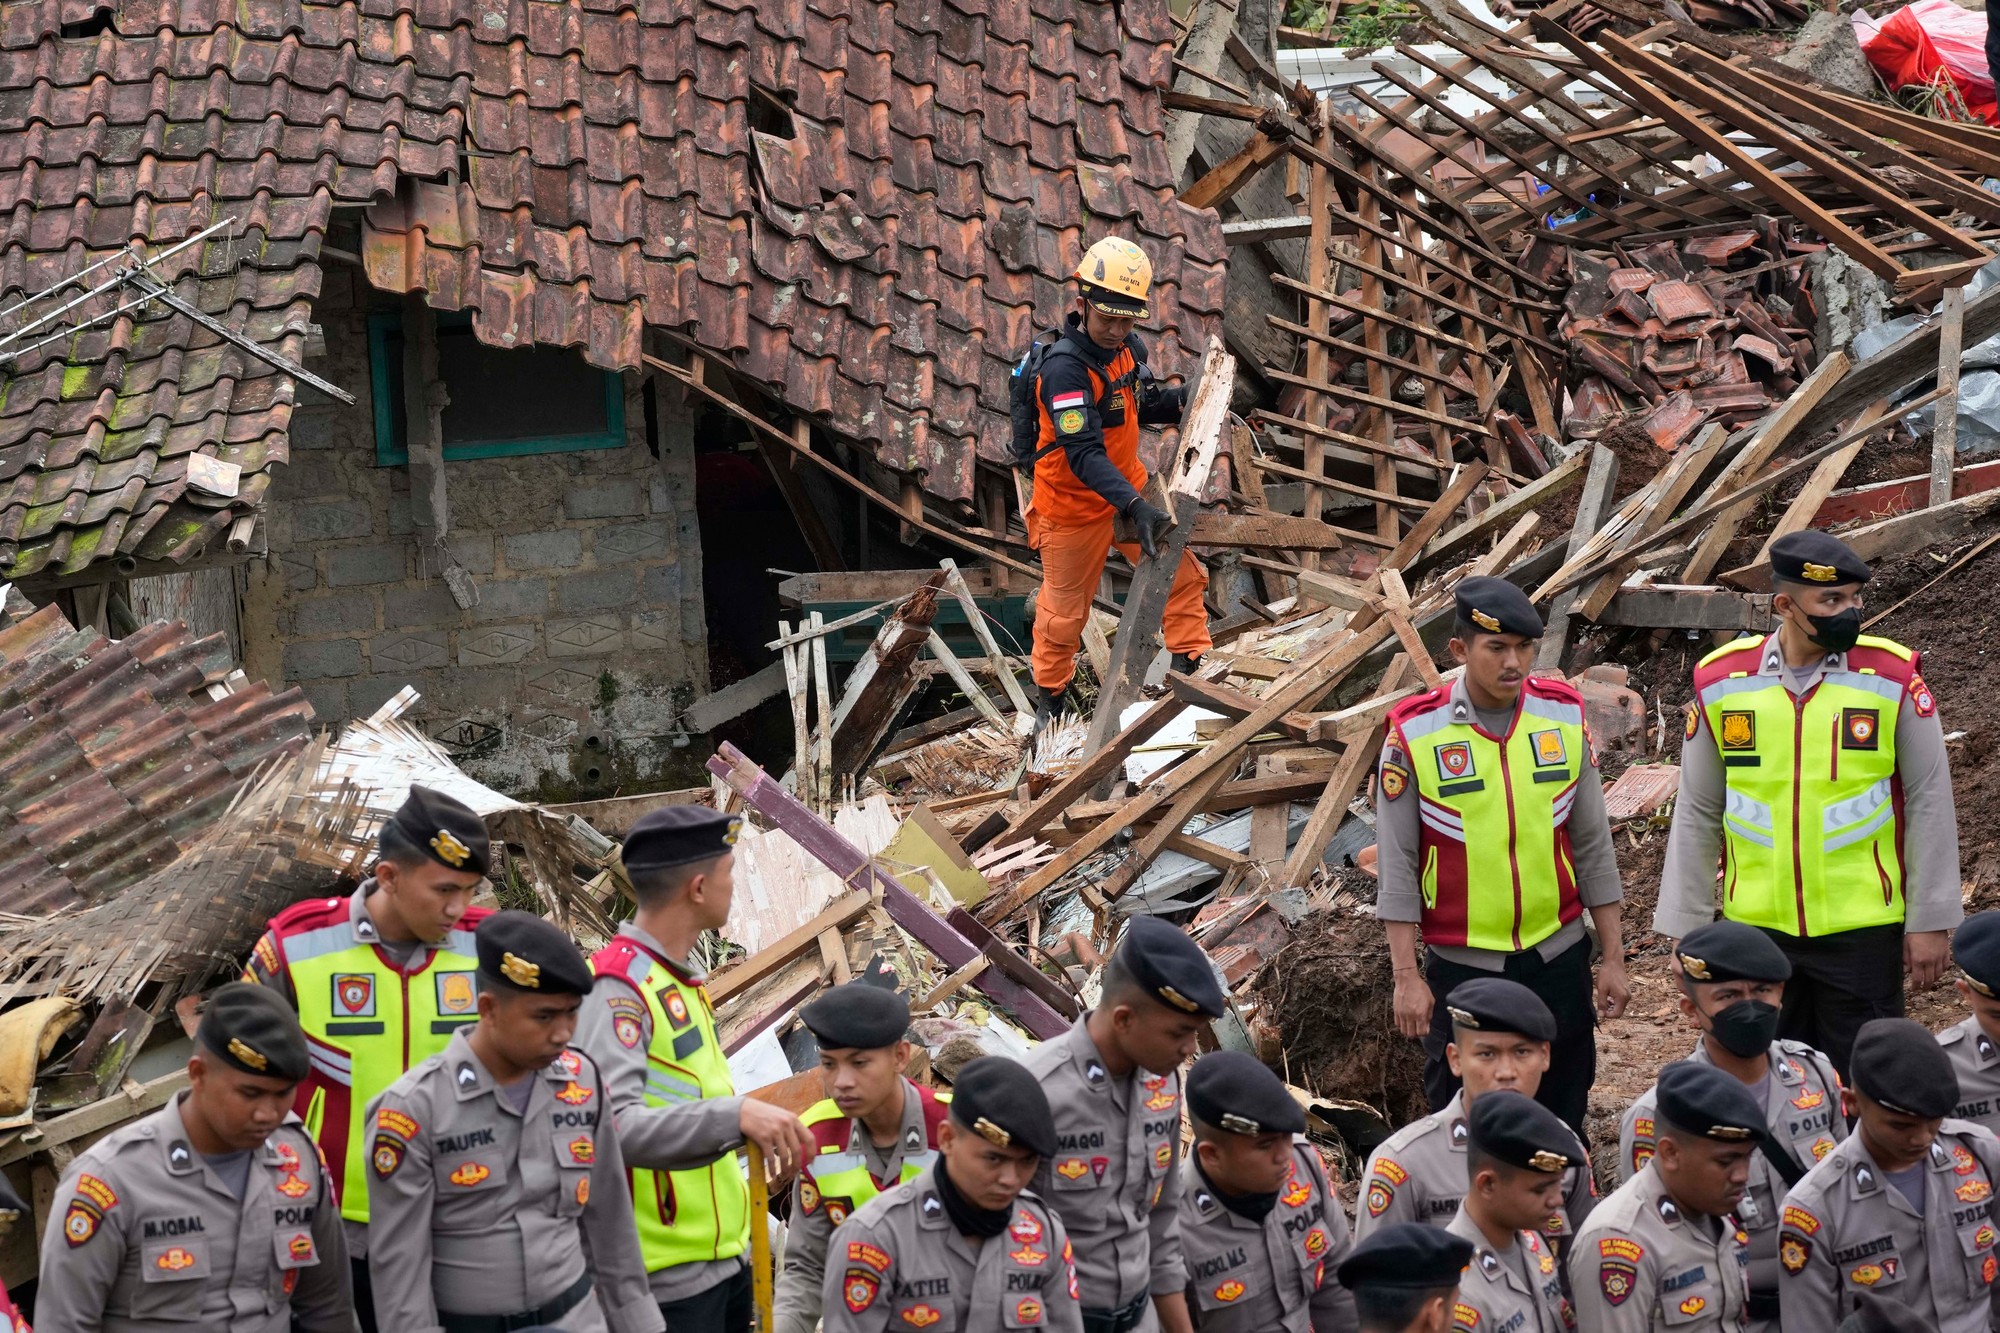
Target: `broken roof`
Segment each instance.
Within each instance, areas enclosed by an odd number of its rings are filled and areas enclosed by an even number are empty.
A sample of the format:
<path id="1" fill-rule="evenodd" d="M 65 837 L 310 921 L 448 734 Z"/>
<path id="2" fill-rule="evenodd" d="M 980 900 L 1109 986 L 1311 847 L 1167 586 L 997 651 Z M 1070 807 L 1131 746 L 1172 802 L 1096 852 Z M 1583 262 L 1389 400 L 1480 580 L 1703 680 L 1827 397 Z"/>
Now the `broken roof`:
<path id="1" fill-rule="evenodd" d="M 438 309 L 469 309 L 485 342 L 574 345 L 601 367 L 637 367 L 649 326 L 673 331 L 944 497 L 969 499 L 977 453 L 1005 458 L 1007 364 L 1063 307 L 1062 279 L 1091 239 L 1115 231 L 1143 243 L 1155 259 L 1158 363 L 1173 372 L 1220 326 L 1224 251 L 1217 220 L 1174 199 L 1157 94 L 1169 78 L 1173 30 L 1165 1 L 1015 0 L 431 0 L 320 5 L 281 0 L 133 0 L 93 13 L 86 0 L 0 2 L 0 126 L 0 219 L 0 310 L 128 243 L 167 244 L 227 216 L 239 230 L 175 257 L 158 272 L 185 298 L 287 357 L 300 356 L 333 207 L 363 206 L 363 259 L 371 282 L 390 291 L 422 290 Z M 118 553 L 183 560 L 262 499 L 270 463 L 284 461 L 293 382 L 172 312 L 146 306 L 22 359 L 0 402 L 0 573 L 71 572 Z M 243 465 L 242 492 L 234 501 L 188 493 L 184 458 L 197 449 Z"/>

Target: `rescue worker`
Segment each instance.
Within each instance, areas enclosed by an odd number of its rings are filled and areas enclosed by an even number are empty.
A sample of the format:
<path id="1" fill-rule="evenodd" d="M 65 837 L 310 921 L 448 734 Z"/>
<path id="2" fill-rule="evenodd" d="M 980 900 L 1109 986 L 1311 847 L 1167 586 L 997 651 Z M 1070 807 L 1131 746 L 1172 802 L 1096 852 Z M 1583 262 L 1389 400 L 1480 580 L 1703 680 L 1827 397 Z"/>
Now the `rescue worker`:
<path id="1" fill-rule="evenodd" d="M 1860 635 L 1862 588 L 1871 571 L 1844 543 L 1824 533 L 1802 530 L 1773 542 L 1770 557 L 1776 632 L 1737 640 L 1705 656 L 1694 671 L 1695 698 L 1687 705 L 1679 787 L 1653 926 L 1677 938 L 1716 916 L 1718 847 L 1723 853 L 1721 914 L 1769 932 L 1793 963 L 1778 1033 L 1827 1053 L 1844 1072 L 1856 1031 L 1865 1020 L 1904 1013 L 1904 970 L 1918 991 L 1936 984 L 1948 960 L 1947 932 L 1962 919 L 1957 830 L 1942 728 L 1916 652 L 1888 639 Z"/>
<path id="2" fill-rule="evenodd" d="M 66 1169 L 50 1203 L 35 1299 L 36 1325 L 56 1333 L 152 1333 L 197 1327 L 217 1333 L 348 1333 L 354 1320 L 351 1280 L 331 1182 L 310 1137 L 290 1112 L 295 1086 L 308 1072 L 307 1043 L 292 1012 L 276 994 L 234 982 L 215 991 L 200 1019 L 187 1067 L 189 1086 L 165 1107 L 112 1132 L 79 1155 Z"/>
<path id="3" fill-rule="evenodd" d="M 1025 1068 L 1008 1059 L 983 1056 L 960 1069 L 947 1119 L 939 1128 L 937 1160 L 918 1175 L 873 1197 L 835 1231 L 822 1294 L 825 1333 L 907 1333 L 934 1327 L 965 1333 L 1034 1329 L 1079 1333 L 1084 1329 L 1070 1242 L 1057 1212 L 1024 1187 L 1055 1148 L 1055 1129 L 1045 1091 Z"/>
<path id="4" fill-rule="evenodd" d="M 1358 1326 L 1352 1297 L 1334 1275 L 1352 1245 L 1347 1219 L 1316 1150 L 1305 1138 L 1305 1113 L 1276 1075 L 1258 1059 L 1239 1051 L 1219 1050 L 1197 1059 L 1187 1076 L 1186 1099 L 1194 1133 L 1193 1174 L 1181 1192 L 1179 1219 L 1187 1273 L 1187 1297 L 1198 1333 L 1354 1333 Z"/>
<path id="5" fill-rule="evenodd" d="M 746 1173 L 734 1154 L 747 1141 L 759 1144 L 776 1179 L 783 1180 L 812 1149 L 813 1138 L 794 1113 L 736 1094 L 694 950 L 703 932 L 726 925 L 733 900 L 733 850 L 742 817 L 700 806 L 675 804 L 647 813 L 629 831 L 620 855 L 637 900 L 637 913 L 590 962 L 597 979 L 579 1020 L 576 1043 L 603 1071 L 622 1155 L 627 1166 L 649 1284 L 670 1327 L 748 1333 L 752 1310 L 751 1277 L 745 1261 L 751 1223 Z"/>
<path id="6" fill-rule="evenodd" d="M 1838 1079 L 1827 1056 L 1801 1043 L 1774 1037 L 1790 964 L 1773 939 L 1752 927 L 1726 920 L 1699 927 L 1680 940 L 1677 951 L 1681 1014 L 1701 1033 L 1690 1060 L 1714 1066 L 1741 1082 L 1763 1109 L 1767 1134 L 1750 1160 L 1746 1191 L 1733 1214 L 1749 1236 L 1750 1328 L 1753 1333 L 1776 1333 L 1778 1312 L 1778 1219 L 1783 1195 L 1848 1134 Z M 1618 1169 L 1620 1181 L 1629 1180 L 1656 1152 L 1656 1093 L 1650 1087 L 1621 1118 Z"/>
<path id="7" fill-rule="evenodd" d="M 1178 1068 L 1196 1053 L 1198 1035 L 1224 1010 L 1222 991 L 1209 958 L 1182 930 L 1154 917 L 1136 916 L 1102 972 L 1100 1002 L 1067 1032 L 1032 1049 L 1023 1061 L 1047 1092 L 1055 1117 L 1056 1147 L 1037 1171 L 1035 1189 L 1061 1217 L 1075 1247 L 1086 1333 L 1127 1333 L 1132 1330 L 1192 1333 L 1185 1293 L 1187 1277 L 1179 1228 L 1181 1090 Z"/>
<path id="8" fill-rule="evenodd" d="M 405 801 L 378 834 L 378 859 L 372 874 L 347 898 L 313 898 L 280 912 L 254 947 L 241 979 L 270 987 L 292 1004 L 307 1035 L 313 1064 L 298 1088 L 296 1110 L 317 1142 L 336 1183 L 362 1333 L 376 1331 L 366 1258 L 368 1207 L 366 1105 L 415 1063 L 443 1050 L 453 1032 L 477 1019 L 473 930 L 490 911 L 470 902 L 488 869 L 489 839 L 483 820 L 468 806 L 441 792 L 413 784 Z"/>
<path id="9" fill-rule="evenodd" d="M 1737 1332 L 1746 1325 L 1748 1238 L 1730 1215 L 1744 1195 L 1749 1159 L 1765 1134 L 1763 1112 L 1740 1082 L 1711 1065 L 1680 1061 L 1662 1069 L 1656 1085 L 1659 1112 L 1656 1155 L 1600 1204 L 1579 1232 L 1570 1262 L 1572 1295 L 1582 1333 Z"/>
<path id="10" fill-rule="evenodd" d="M 1152 261 L 1130 240 L 1111 236 L 1090 246 L 1074 273 L 1079 292 L 1060 339 L 1044 358 L 1035 389 L 1040 424 L 1032 496 L 1026 514 L 1030 544 L 1039 552 L 1044 578 L 1037 597 L 1031 665 L 1044 713 L 1053 715 L 1074 673 L 1076 655 L 1113 539 L 1114 518 L 1122 515 L 1135 527 L 1138 541 L 1115 544 L 1136 566 L 1141 554 L 1151 559 L 1171 526 L 1170 516 L 1143 497 L 1149 474 L 1139 455 L 1140 425 L 1178 423 L 1187 398 L 1185 386 L 1164 387 L 1154 379 L 1134 323 L 1147 318 Z M 1212 646 L 1203 601 L 1208 576 L 1191 554 L 1182 554 L 1164 615 L 1163 636 L 1177 669 L 1186 670 Z"/>
<path id="11" fill-rule="evenodd" d="M 1903 1302 L 1938 1333 L 1971 1333 L 1987 1329 L 2000 1255 L 1995 1249 L 1994 1186 L 2000 1179 L 2000 1144 L 1987 1129 L 1949 1117 L 1960 1096 L 1950 1061 L 1931 1034 L 1909 1019 L 1890 1018 L 1866 1022 L 1855 1037 L 1848 1099 L 1856 1129 L 1786 1195 L 1779 1234 L 1781 1317 L 1784 1333 L 1823 1333 L 1856 1308 L 1858 1293 L 1871 1290 Z"/>
<path id="12" fill-rule="evenodd" d="M 882 1189 L 914 1178 L 935 1161 L 936 1134 L 949 1102 L 905 1077 L 913 1052 L 906 1035 L 910 1020 L 908 1000 L 894 990 L 860 979 L 833 988 L 799 1011 L 802 1022 L 818 1043 L 820 1072 L 826 1097 L 802 1117 L 816 1149 L 800 1166 L 793 1188 L 790 1223 L 775 1294 L 775 1321 L 778 1333 L 812 1333 L 820 1318 L 828 1241 L 833 1230 Z"/>
<path id="13" fill-rule="evenodd" d="M 1482 1328 L 1520 1333 L 1569 1333 L 1576 1319 L 1564 1290 L 1557 1257 L 1538 1232 L 1543 1219 L 1560 1207 L 1566 1173 L 1580 1162 L 1575 1135 L 1554 1112 L 1518 1092 L 1502 1090 L 1481 1098 L 1469 1113 L 1468 1189 L 1447 1229 L 1474 1245 L 1474 1261 L 1466 1268 L 1454 1314 L 1454 1327 L 1466 1333 Z"/>
<path id="14" fill-rule="evenodd" d="M 480 987 L 477 1023 L 454 1033 L 443 1053 L 424 1059 L 370 1104 L 369 1197 L 379 1243 L 369 1253 L 381 1325 L 398 1333 L 497 1333 L 545 1323 L 575 1333 L 660 1333 L 664 1323 L 648 1289 L 616 1134 L 606 1132 L 604 1081 L 593 1061 L 569 1045 L 579 1008 L 594 979 L 578 948 L 557 927 L 525 911 L 504 911 L 486 918 L 475 932 Z"/>
<path id="15" fill-rule="evenodd" d="M 1534 1095 L 1582 1136 L 1588 1093 L 1595 1077 L 1595 1020 L 1621 1014 L 1628 995 L 1620 919 L 1622 888 L 1581 695 L 1564 682 L 1527 675 L 1544 627 L 1527 596 L 1504 579 L 1477 576 L 1458 583 L 1452 652 L 1465 669 L 1460 680 L 1399 703 L 1390 713 L 1377 775 L 1378 916 L 1384 921 L 1394 970 L 1394 1011 L 1399 1032 L 1424 1041 L 1426 1092 L 1433 1111 L 1444 1109 L 1459 1084 L 1445 1057 L 1453 1027 L 1443 999 L 1466 980 L 1497 973 L 1526 986 L 1544 1000 L 1556 1020 L 1549 1067 Z M 1604 954 L 1593 992 L 1590 945 L 1581 918 L 1588 911 Z M 1417 947 L 1420 934 L 1428 952 L 1420 967 Z"/>
<path id="16" fill-rule="evenodd" d="M 1382 1229 L 1360 1240 L 1335 1273 L 1340 1284 L 1354 1294 L 1361 1333 L 1443 1333 L 1452 1326 L 1462 1272 L 1472 1259 L 1473 1245 L 1448 1230 L 1401 1222 Z"/>
<path id="17" fill-rule="evenodd" d="M 1970 1013 L 1967 1018 L 1937 1035 L 1949 1059 L 1960 1089 L 1953 1116 L 2000 1133 L 2000 911 L 1985 911 L 1968 918 L 1953 935 L 1953 953 L 1961 975 L 1953 984 Z"/>
<path id="18" fill-rule="evenodd" d="M 1508 1090 L 1533 1098 L 1548 1067 L 1556 1024 L 1546 1005 L 1527 987 L 1498 977 L 1478 977 L 1462 983 L 1445 998 L 1445 1009 L 1453 1024 L 1447 1059 L 1463 1085 L 1442 1110 L 1395 1131 L 1370 1157 L 1357 1212 L 1357 1233 L 1364 1238 L 1385 1226 L 1411 1221 L 1441 1228 L 1449 1224 L 1468 1188 L 1468 1113 L 1489 1093 Z M 1558 1204 L 1538 1228 L 1560 1263 L 1573 1236 L 1595 1203 L 1594 1183 L 1582 1144 L 1573 1138 L 1562 1154 L 1574 1165 L 1565 1170 Z"/>

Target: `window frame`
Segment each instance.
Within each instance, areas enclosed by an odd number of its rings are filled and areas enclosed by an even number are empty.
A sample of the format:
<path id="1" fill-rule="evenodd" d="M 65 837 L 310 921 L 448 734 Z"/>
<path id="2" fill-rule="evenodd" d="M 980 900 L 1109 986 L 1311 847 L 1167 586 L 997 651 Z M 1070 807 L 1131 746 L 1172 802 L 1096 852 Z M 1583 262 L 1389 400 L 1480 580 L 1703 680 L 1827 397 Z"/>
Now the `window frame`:
<path id="1" fill-rule="evenodd" d="M 487 440 L 445 444 L 443 454 L 446 462 L 540 454 L 579 452 L 619 448 L 628 445 L 623 378 L 619 372 L 591 366 L 586 367 L 604 377 L 606 425 L 602 431 L 501 440 Z M 376 467 L 407 467 L 407 447 L 397 445 L 397 420 L 405 405 L 390 401 L 389 337 L 402 331 L 402 313 L 398 310 L 376 310 L 367 317 Z M 438 312 L 435 317 L 440 329 L 472 326 L 469 311 Z"/>

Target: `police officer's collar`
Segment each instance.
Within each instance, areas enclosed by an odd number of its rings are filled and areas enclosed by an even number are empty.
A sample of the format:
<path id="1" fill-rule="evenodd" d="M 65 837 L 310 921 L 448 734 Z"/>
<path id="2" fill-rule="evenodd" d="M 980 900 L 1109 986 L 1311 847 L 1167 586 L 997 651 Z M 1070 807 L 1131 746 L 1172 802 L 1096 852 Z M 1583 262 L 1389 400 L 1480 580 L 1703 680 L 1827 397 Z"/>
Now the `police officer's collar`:
<path id="1" fill-rule="evenodd" d="M 678 978 L 691 985 L 705 984 L 707 973 L 694 960 L 692 956 L 677 961 L 669 955 L 664 945 L 634 921 L 629 919 L 618 926 L 618 935 L 632 941 L 657 962 L 674 972 Z"/>
<path id="2" fill-rule="evenodd" d="M 1968 1033 L 1972 1039 L 1975 1062 L 1980 1068 L 1984 1068 L 2000 1060 L 2000 1043 L 1996 1043 L 1985 1033 L 1976 1016 L 1966 1020 Z"/>
<path id="3" fill-rule="evenodd" d="M 1479 725 L 1478 709 L 1471 699 L 1465 676 L 1461 674 L 1452 682 L 1448 702 L 1450 723 L 1474 726 Z M 1510 711 L 1515 718 L 1519 716 L 1525 694 L 1525 680 L 1522 687 L 1517 693 L 1515 702 Z"/>
<path id="4" fill-rule="evenodd" d="M 367 896 L 378 885 L 374 876 L 368 876 L 357 888 L 350 898 L 349 922 L 351 929 L 357 940 L 369 944 L 378 944 L 382 942 L 382 938 L 366 905 Z"/>
<path id="5" fill-rule="evenodd" d="M 1089 1011 L 1075 1021 L 1071 1030 L 1070 1059 L 1083 1077 L 1086 1087 L 1093 1093 L 1108 1093 L 1115 1081 L 1088 1031 Z M 1136 1067 L 1128 1079 L 1137 1076 Z"/>
<path id="6" fill-rule="evenodd" d="M 490 1074 L 477 1058 L 471 1047 L 464 1026 L 453 1033 L 445 1049 L 439 1057 L 458 1101 L 463 1102 L 493 1090 L 497 1085 Z"/>
<path id="7" fill-rule="evenodd" d="M 1475 1249 L 1471 1265 L 1489 1282 L 1503 1283 L 1517 1292 L 1532 1297 L 1535 1293 L 1524 1281 L 1515 1264 L 1508 1262 L 1506 1256 L 1495 1250 L 1483 1231 L 1465 1210 L 1462 1202 L 1460 1208 L 1447 1225 L 1447 1230 L 1471 1243 Z M 1526 1254 L 1525 1239 L 1529 1233 L 1516 1233 L 1515 1249 Z"/>
<path id="8" fill-rule="evenodd" d="M 916 1210 L 919 1228 L 928 1231 L 950 1230 L 950 1222 L 936 1184 L 935 1173 L 939 1168 L 934 1164 L 911 1180 L 908 1187 L 917 1202 Z"/>
<path id="9" fill-rule="evenodd" d="M 1775 1084 L 1794 1086 L 1804 1083 L 1804 1072 L 1798 1063 L 1785 1054 L 1775 1041 L 1766 1053 L 1767 1067 Z M 1689 1059 L 1704 1064 L 1714 1065 L 1705 1039 L 1698 1037 Z"/>
<path id="10" fill-rule="evenodd" d="M 219 1178 L 205 1170 L 206 1160 L 194 1148 L 183 1117 L 183 1108 L 189 1093 L 183 1089 L 157 1114 L 153 1124 L 145 1127 L 143 1134 L 156 1140 L 167 1173 L 176 1177 L 202 1175 L 208 1187 L 223 1193 L 229 1193 Z M 257 1160 L 265 1164 L 276 1163 L 278 1155 L 271 1138 L 267 1138 L 254 1152 Z M 297 1118 L 288 1113 L 285 1124 L 298 1123 Z"/>
<path id="11" fill-rule="evenodd" d="M 1435 1114 L 1434 1119 L 1437 1126 L 1444 1135 L 1451 1151 L 1462 1153 L 1466 1151 L 1469 1135 L 1463 1088 L 1461 1087 L 1443 1109 Z"/>
<path id="12" fill-rule="evenodd" d="M 1784 657 L 1777 632 L 1773 631 L 1766 639 L 1760 651 L 1760 676 L 1781 676 L 1785 669 Z M 1824 655 L 1814 669 L 1830 672 L 1845 670 L 1846 654 L 1830 652 Z"/>

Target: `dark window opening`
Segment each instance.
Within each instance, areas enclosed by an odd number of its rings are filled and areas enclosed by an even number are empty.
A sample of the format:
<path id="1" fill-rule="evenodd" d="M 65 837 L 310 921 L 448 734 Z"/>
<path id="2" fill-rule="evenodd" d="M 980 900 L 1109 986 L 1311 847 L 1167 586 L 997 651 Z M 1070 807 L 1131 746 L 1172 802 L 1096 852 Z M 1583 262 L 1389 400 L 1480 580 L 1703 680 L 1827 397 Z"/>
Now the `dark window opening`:
<path id="1" fill-rule="evenodd" d="M 107 31 L 115 32 L 114 20 L 115 14 L 113 7 L 103 6 L 95 9 L 88 19 L 60 25 L 58 34 L 65 39 L 84 39 L 96 37 Z"/>
<path id="2" fill-rule="evenodd" d="M 439 375 L 451 398 L 442 415 L 445 460 L 618 448 L 626 443 L 623 384 L 620 375 L 589 365 L 577 349 L 535 345 L 512 349 L 492 347 L 477 340 L 467 312 L 437 315 Z M 370 316 L 370 346 L 378 466 L 407 464 L 401 313 L 381 312 Z"/>

